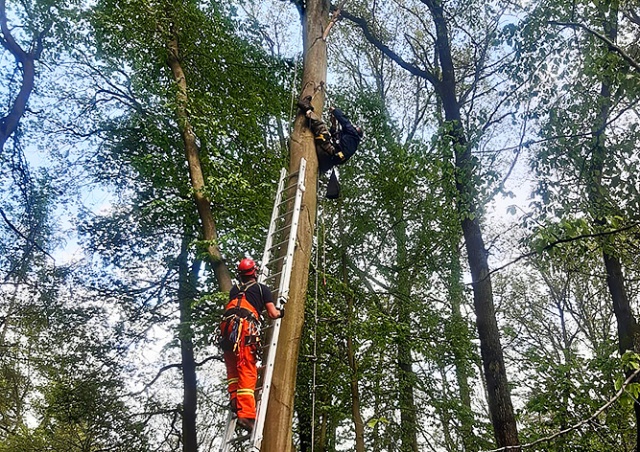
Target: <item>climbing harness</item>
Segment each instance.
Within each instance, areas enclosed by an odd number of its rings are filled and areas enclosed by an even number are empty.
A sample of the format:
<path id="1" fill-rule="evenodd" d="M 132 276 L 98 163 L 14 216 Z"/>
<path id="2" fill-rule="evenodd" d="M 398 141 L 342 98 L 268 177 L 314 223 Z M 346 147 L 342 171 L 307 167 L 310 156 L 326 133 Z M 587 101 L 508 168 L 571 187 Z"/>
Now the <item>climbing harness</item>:
<path id="1" fill-rule="evenodd" d="M 260 322 L 258 313 L 246 298 L 246 291 L 251 287 L 256 284 L 256 280 L 249 283 L 238 286 L 239 292 L 237 296 L 226 305 L 220 328 L 221 333 L 220 341 L 220 345 L 223 350 L 236 352 L 240 346 L 256 344 L 259 342 L 260 332 Z M 260 292 L 262 298 L 262 289 L 259 285 Z M 243 328 L 247 322 L 247 329 Z"/>

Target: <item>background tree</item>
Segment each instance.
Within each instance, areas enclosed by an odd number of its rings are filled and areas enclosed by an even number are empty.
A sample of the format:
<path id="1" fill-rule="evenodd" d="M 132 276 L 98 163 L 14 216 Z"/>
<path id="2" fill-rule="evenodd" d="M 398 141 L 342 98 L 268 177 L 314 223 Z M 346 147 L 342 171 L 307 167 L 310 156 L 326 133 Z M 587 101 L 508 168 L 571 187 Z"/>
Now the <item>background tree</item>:
<path id="1" fill-rule="evenodd" d="M 637 74 L 625 51 L 630 45 L 629 38 L 636 32 L 634 24 L 623 16 L 618 1 L 604 4 L 590 5 L 579 3 L 572 6 L 560 4 L 548 9 L 544 3 L 537 5 L 526 24 L 522 63 L 529 64 L 530 60 L 553 51 L 540 71 L 555 70 L 566 61 L 570 63 L 560 73 L 559 84 L 555 86 L 537 79 L 537 86 L 545 86 L 537 115 L 544 111 L 544 123 L 541 134 L 546 143 L 532 164 L 539 172 L 539 191 L 545 198 L 542 216 L 552 223 L 548 232 L 555 233 L 553 223 L 560 222 L 561 233 L 603 234 L 599 243 L 609 292 L 618 329 L 618 348 L 621 356 L 628 350 L 637 351 L 638 326 L 628 292 L 629 279 L 624 275 L 626 247 L 620 245 L 627 233 L 615 233 L 619 229 L 635 228 L 636 214 L 628 210 L 628 206 L 637 202 L 637 182 L 634 175 L 636 169 L 632 150 L 637 139 L 635 127 L 628 127 L 628 121 L 637 115 L 633 109 L 637 96 Z M 531 51 L 529 38 L 546 32 L 550 38 L 540 51 Z M 640 425 L 640 405 L 636 405 L 636 425 Z M 583 214 L 590 218 L 589 224 L 582 221 Z M 632 265 L 626 271 L 635 272 Z"/>
<path id="2" fill-rule="evenodd" d="M 476 141 L 482 140 L 482 134 L 470 135 L 477 130 L 485 131 L 498 120 L 502 104 L 498 99 L 496 109 L 483 110 L 480 93 L 494 93 L 500 82 L 494 62 L 498 66 L 500 53 L 495 40 L 499 18 L 504 10 L 500 7 L 485 9 L 480 5 L 466 3 L 445 5 L 437 0 L 403 4 L 404 17 L 408 24 L 415 24 L 415 35 L 402 37 L 409 45 L 408 57 L 399 50 L 392 49 L 400 43 L 386 37 L 391 35 L 378 31 L 383 22 L 375 18 L 384 11 L 365 8 L 366 16 L 359 17 L 350 13 L 342 14 L 361 29 L 366 38 L 382 52 L 403 68 L 431 84 L 439 100 L 444 119 L 440 138 L 444 147 L 448 147 L 455 166 L 456 200 L 460 224 L 465 241 L 469 266 L 473 279 L 474 301 L 490 410 L 496 441 L 499 447 L 518 445 L 519 441 L 507 380 L 495 311 L 486 249 L 481 229 L 482 203 L 481 187 L 483 181 L 490 182 L 490 176 L 480 173 L 479 161 L 472 153 Z M 474 21 L 467 22 L 467 27 L 459 27 L 453 17 L 473 17 Z M 486 116 L 476 113 L 476 108 L 488 114 L 486 122 L 478 119 Z M 427 46 L 424 39 L 434 51 L 432 55 L 424 51 Z M 430 17 L 431 23 L 424 22 L 423 17 Z"/>

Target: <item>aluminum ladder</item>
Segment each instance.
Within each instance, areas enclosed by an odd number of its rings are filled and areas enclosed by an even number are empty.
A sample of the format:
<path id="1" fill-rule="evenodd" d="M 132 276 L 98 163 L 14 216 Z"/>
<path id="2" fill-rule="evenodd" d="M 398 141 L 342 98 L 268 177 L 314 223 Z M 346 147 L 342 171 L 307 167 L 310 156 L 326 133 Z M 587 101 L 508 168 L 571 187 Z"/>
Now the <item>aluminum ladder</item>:
<path id="1" fill-rule="evenodd" d="M 281 171 L 262 261 L 258 282 L 265 284 L 271 288 L 277 309 L 281 307 L 288 301 L 291 274 L 303 194 L 305 190 L 304 184 L 306 167 L 306 160 L 301 158 L 299 171 L 289 174 L 284 167 Z M 251 434 L 236 435 L 236 416 L 229 410 L 224 437 L 220 452 L 230 452 L 233 446 L 242 444 L 249 440 L 249 451 L 258 452 L 261 446 L 278 343 L 281 319 L 275 319 L 264 330 L 262 352 L 263 358 L 258 370 L 258 382 L 255 392 L 257 414 L 254 429 Z"/>

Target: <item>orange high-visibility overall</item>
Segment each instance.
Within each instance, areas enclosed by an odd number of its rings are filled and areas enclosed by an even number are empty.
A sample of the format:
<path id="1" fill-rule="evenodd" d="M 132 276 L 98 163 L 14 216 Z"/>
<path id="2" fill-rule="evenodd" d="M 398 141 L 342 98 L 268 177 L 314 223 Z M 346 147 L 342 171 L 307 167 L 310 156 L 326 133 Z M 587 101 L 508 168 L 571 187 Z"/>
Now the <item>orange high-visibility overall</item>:
<path id="1" fill-rule="evenodd" d="M 238 418 L 255 419 L 256 411 L 254 392 L 257 381 L 257 359 L 256 354 L 259 341 L 259 315 L 255 308 L 246 300 L 244 289 L 239 293 L 237 297 L 228 303 L 220 326 L 222 339 L 223 354 L 227 372 L 228 391 L 230 395 L 232 410 L 237 413 Z"/>

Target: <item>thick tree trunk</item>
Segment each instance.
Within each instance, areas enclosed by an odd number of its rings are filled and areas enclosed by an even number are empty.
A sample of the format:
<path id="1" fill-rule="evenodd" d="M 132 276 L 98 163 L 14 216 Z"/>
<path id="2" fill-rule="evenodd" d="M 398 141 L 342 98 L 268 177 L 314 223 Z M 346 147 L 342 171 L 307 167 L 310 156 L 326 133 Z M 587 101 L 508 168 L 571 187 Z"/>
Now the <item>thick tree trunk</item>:
<path id="1" fill-rule="evenodd" d="M 290 161 L 290 172 L 298 171 L 302 157 L 307 160 L 305 183 L 306 190 L 303 195 L 298 234 L 297 246 L 294 254 L 289 297 L 287 304 L 287 315 L 282 322 L 266 421 L 266 425 L 273 427 L 265 429 L 261 451 L 266 452 L 286 452 L 292 450 L 292 420 L 300 339 L 302 331 L 310 261 L 311 257 L 316 214 L 318 165 L 313 136 L 307 126 L 307 118 L 298 113 L 291 138 Z M 306 0 L 303 18 L 304 65 L 302 78 L 303 88 L 301 97 L 313 94 L 326 79 L 327 65 L 326 43 L 321 39 L 329 14 L 329 2 L 325 0 Z M 312 103 L 317 114 L 321 113 L 325 94 L 319 90 Z"/>
<path id="2" fill-rule="evenodd" d="M 455 155 L 457 201 L 472 279 L 474 302 L 484 372 L 487 384 L 489 410 L 498 447 L 513 446 L 519 445 L 518 433 L 510 395 L 499 331 L 496 319 L 492 287 L 486 251 L 480 226 L 480 213 L 476 206 L 478 195 L 473 180 L 475 173 L 475 163 L 462 126 L 460 110 L 455 91 L 456 85 L 455 74 L 449 39 L 449 35 L 441 4 L 434 0 L 424 0 L 433 15 L 437 36 L 436 45 L 442 70 L 442 81 L 436 86 L 445 114 L 445 119 L 450 127 L 450 136 Z"/>
<path id="3" fill-rule="evenodd" d="M 217 244 L 217 235 L 215 223 L 211 209 L 210 201 L 206 193 L 205 180 L 202 169 L 199 154 L 199 150 L 195 134 L 191 125 L 188 110 L 187 81 L 179 57 L 179 44 L 174 30 L 174 39 L 168 43 L 168 52 L 167 63 L 171 70 L 177 87 L 176 96 L 177 107 L 176 111 L 179 128 L 184 143 L 186 159 L 188 164 L 190 177 L 195 201 L 202 226 L 203 237 L 206 243 L 206 247 L 217 282 L 221 291 L 228 292 L 232 285 L 231 277 Z"/>
<path id="4" fill-rule="evenodd" d="M 191 319 L 191 303 L 195 296 L 195 287 L 193 279 L 194 272 L 189 272 L 188 252 L 189 240 L 186 233 L 182 240 L 182 247 L 178 262 L 179 270 L 178 300 L 180 311 L 180 325 L 178 331 L 181 351 L 183 383 L 182 430 L 183 452 L 197 452 L 198 447 L 196 426 L 197 396 L 196 369 L 192 339 L 193 335 Z"/>

